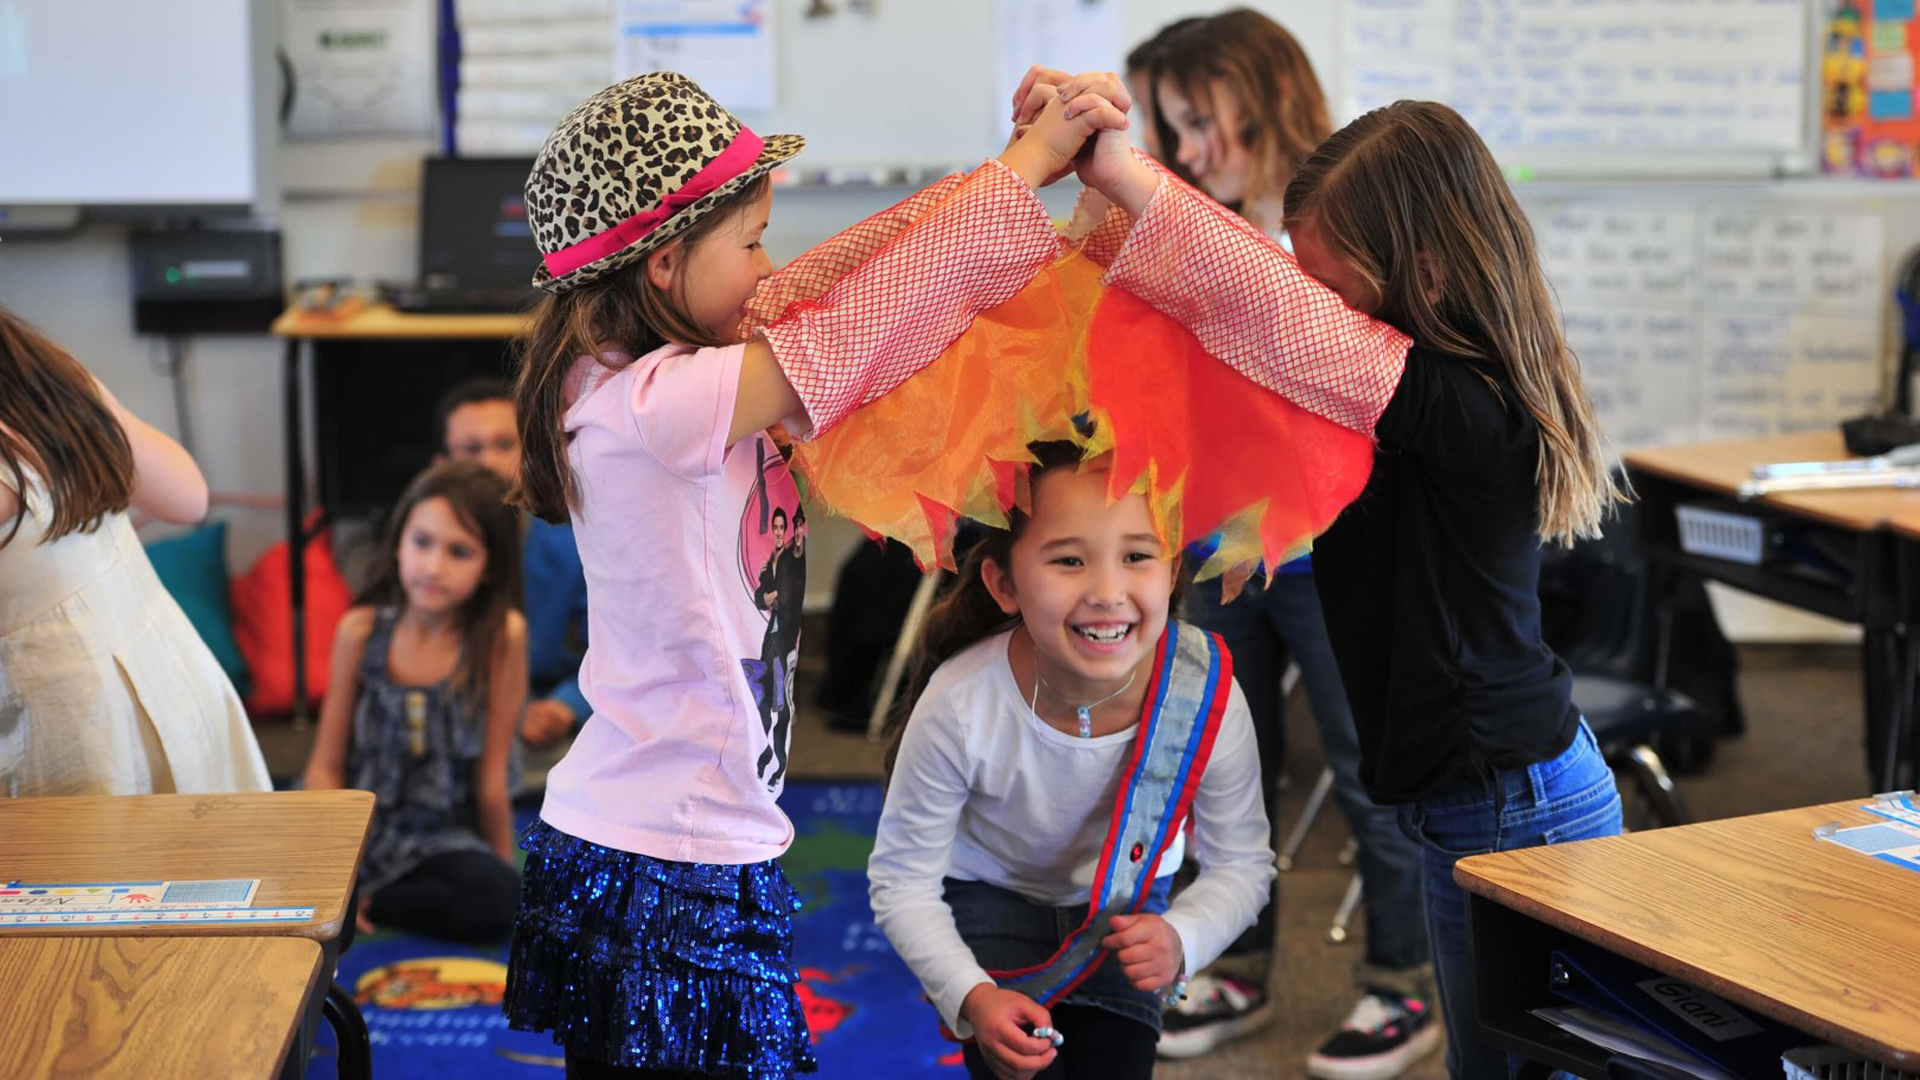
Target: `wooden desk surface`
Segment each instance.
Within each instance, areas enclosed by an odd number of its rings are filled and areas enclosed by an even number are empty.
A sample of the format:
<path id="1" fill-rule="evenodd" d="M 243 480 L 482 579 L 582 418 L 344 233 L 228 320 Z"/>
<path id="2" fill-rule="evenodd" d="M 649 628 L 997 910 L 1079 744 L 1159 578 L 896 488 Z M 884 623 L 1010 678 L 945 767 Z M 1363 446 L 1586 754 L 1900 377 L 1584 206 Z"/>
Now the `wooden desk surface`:
<path id="1" fill-rule="evenodd" d="M 254 906 L 309 906 L 316 909 L 312 923 L 276 923 L 95 926 L 74 929 L 74 933 L 144 935 L 185 934 L 296 936 L 331 942 L 341 930 L 375 802 L 371 792 L 349 790 L 218 795 L 166 795 L 103 797 L 58 797 L 0 800 L 0 875 L 18 881 L 61 882 L 260 878 Z M 66 931 L 0 929 L 0 936 L 10 932 L 41 935 Z"/>
<path id="2" fill-rule="evenodd" d="M 1462 859 L 1454 874 L 1462 887 L 1537 920 L 1824 1039 L 1910 1071 L 1920 1062 L 1920 874 L 1811 837 L 1820 823 L 1863 824 L 1881 819 L 1859 808 L 1865 799 Z"/>
<path id="3" fill-rule="evenodd" d="M 118 1078 L 210 1077 L 267 1080 L 277 1076 L 299 1027 L 307 994 L 316 984 L 322 949 L 313 941 L 289 938 L 113 936 L 0 938 L 0 986 L 6 986 L 8 1007 L 0 1011 L 0 1076 Z"/>
<path id="4" fill-rule="evenodd" d="M 1718 494 L 1734 496 L 1743 482 L 1750 479 L 1753 465 L 1797 461 L 1833 461 L 1851 457 L 1839 432 L 1832 429 L 1766 439 L 1695 444 L 1632 451 L 1622 456 L 1629 467 Z M 1888 489 L 1814 493 L 1784 493 L 1755 500 L 1756 506 L 1772 506 L 1809 518 L 1860 531 L 1882 528 L 1899 518 L 1913 518 L 1920 529 L 1920 491 Z"/>
<path id="5" fill-rule="evenodd" d="M 370 304 L 356 308 L 344 316 L 318 315 L 295 308 L 287 310 L 272 324 L 271 332 L 279 337 L 319 339 L 505 339 L 517 336 L 526 325 L 525 317 L 518 315 L 449 314 L 435 315 L 402 313 L 386 304 Z"/>

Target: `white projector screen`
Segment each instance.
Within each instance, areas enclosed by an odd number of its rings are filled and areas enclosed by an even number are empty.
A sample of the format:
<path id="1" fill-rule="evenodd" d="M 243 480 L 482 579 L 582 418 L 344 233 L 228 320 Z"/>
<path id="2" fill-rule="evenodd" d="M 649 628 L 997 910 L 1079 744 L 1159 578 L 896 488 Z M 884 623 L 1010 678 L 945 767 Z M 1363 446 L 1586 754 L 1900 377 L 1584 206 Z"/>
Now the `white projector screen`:
<path id="1" fill-rule="evenodd" d="M 249 0 L 0 0 L 0 205 L 58 204 L 152 206 L 220 206 L 254 204 L 258 182 L 254 41 Z"/>

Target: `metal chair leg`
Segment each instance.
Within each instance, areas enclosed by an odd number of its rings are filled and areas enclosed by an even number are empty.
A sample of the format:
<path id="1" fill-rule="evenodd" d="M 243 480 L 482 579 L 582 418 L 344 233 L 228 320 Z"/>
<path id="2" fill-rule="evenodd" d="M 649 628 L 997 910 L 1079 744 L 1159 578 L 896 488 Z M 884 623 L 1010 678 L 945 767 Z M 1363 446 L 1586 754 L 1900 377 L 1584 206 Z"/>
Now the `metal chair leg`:
<path id="1" fill-rule="evenodd" d="M 372 1080 L 370 1040 L 367 1026 L 350 993 L 335 981 L 329 987 L 323 1003 L 323 1014 L 333 1030 L 337 1047 L 336 1074 L 342 1080 Z"/>
<path id="2" fill-rule="evenodd" d="M 1333 787 L 1335 777 L 1332 768 L 1324 768 L 1309 794 L 1298 819 L 1289 833 L 1278 854 L 1277 864 L 1280 871 L 1288 871 L 1292 869 L 1296 856 Z"/>
<path id="3" fill-rule="evenodd" d="M 1656 819 L 1666 826 L 1684 824 L 1690 820 L 1683 798 L 1657 753 L 1643 743 L 1630 748 L 1623 764 L 1634 777 L 1636 786 L 1648 802 Z"/>
<path id="4" fill-rule="evenodd" d="M 941 572 L 937 568 L 926 575 L 916 589 L 887 665 L 867 726 L 867 739 L 878 742 L 883 733 L 915 642 L 936 596 L 941 579 Z"/>
<path id="5" fill-rule="evenodd" d="M 1355 911 L 1361 902 L 1362 888 L 1362 877 L 1357 871 L 1351 878 L 1345 893 L 1334 915 L 1331 927 L 1327 933 L 1327 940 L 1333 944 L 1344 944 L 1349 939 L 1349 926 Z"/>

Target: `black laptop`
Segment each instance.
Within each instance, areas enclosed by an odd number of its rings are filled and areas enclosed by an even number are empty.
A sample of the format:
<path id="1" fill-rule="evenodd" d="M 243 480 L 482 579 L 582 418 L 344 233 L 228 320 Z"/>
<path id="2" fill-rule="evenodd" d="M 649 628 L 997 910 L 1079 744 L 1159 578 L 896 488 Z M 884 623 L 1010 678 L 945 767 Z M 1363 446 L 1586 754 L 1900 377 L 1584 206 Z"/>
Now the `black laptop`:
<path id="1" fill-rule="evenodd" d="M 524 186 L 534 160 L 516 157 L 434 157 L 424 161 L 420 206 L 419 251 L 420 279 L 416 286 L 397 290 L 393 303 L 399 310 L 415 313 L 510 313 L 527 309 L 539 293 L 530 283 L 539 258 L 526 216 Z"/>

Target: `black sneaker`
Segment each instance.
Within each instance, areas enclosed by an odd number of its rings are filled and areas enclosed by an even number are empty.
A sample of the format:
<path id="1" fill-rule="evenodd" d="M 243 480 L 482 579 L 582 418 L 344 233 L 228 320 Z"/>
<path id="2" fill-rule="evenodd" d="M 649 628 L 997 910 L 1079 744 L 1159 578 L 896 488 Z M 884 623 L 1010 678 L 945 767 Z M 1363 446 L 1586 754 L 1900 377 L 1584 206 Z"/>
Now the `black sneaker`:
<path id="1" fill-rule="evenodd" d="M 1429 1000 L 1375 989 L 1363 995 L 1340 1030 L 1324 1042 L 1308 1059 L 1308 1075 L 1319 1080 L 1390 1080 L 1441 1044 L 1442 1033 Z"/>
<path id="2" fill-rule="evenodd" d="M 1268 1022 L 1272 1017 L 1264 987 L 1229 976 L 1203 973 L 1190 979 L 1186 998 L 1166 1011 L 1157 1051 L 1160 1057 L 1179 1059 L 1195 1057 L 1205 1053 L 1221 1043 L 1256 1030 Z"/>

